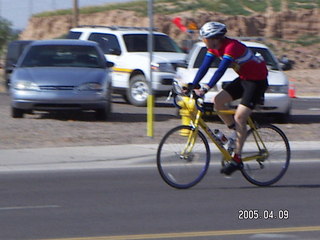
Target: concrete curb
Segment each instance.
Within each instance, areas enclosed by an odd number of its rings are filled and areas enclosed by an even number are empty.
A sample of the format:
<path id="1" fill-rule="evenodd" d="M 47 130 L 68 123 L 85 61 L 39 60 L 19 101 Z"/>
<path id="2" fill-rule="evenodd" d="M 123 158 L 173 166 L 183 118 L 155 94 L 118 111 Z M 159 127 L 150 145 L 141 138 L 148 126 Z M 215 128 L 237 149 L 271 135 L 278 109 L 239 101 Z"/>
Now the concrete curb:
<path id="1" fill-rule="evenodd" d="M 131 144 L 127 145 L 91 146 L 72 147 L 52 148 L 28 149 L 18 149 L 0 150 L 0 172 L 21 171 L 59 170 L 95 169 L 146 166 L 156 166 L 156 155 L 158 144 L 152 144 L 140 145 L 138 144 Z M 290 142 L 292 153 L 291 161 L 320 160 L 320 141 L 309 141 L 307 142 Z M 217 151 L 215 151 L 213 145 L 210 146 L 215 153 L 213 161 L 215 161 L 218 155 Z"/>
<path id="2" fill-rule="evenodd" d="M 155 159 L 155 154 L 157 147 L 156 145 L 136 145 L 131 145 L 94 146 L 68 147 L 52 148 L 26 149 L 18 149 L 0 150 L 0 171 L 12 171 L 45 170 L 79 169 L 96 168 L 103 168 L 121 165 L 129 165 L 133 162 L 144 161 L 151 158 Z"/>

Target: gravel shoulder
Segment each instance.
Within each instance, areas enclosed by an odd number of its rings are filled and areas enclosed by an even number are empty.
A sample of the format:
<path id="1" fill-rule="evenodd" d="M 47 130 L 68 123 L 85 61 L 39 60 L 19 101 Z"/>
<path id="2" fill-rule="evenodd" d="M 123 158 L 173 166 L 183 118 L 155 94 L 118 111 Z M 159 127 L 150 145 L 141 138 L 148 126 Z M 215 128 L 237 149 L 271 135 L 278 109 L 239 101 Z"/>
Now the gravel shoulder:
<path id="1" fill-rule="evenodd" d="M 31 115 L 27 115 L 22 119 L 12 119 L 10 115 L 10 107 L 6 104 L 0 103 L 0 116 L 1 120 L 0 131 L 1 135 L 0 142 L 0 149 L 14 149 L 33 148 L 56 147 L 81 146 L 118 145 L 127 144 L 158 144 L 163 135 L 170 129 L 182 123 L 176 115 L 177 110 L 168 103 L 157 103 L 155 110 L 154 137 L 147 137 L 146 108 L 138 108 L 124 103 L 120 98 L 116 98 L 113 105 L 113 114 L 107 122 L 96 121 L 93 113 L 56 114 L 38 113 Z M 307 112 L 303 110 L 294 110 L 291 120 L 286 124 L 277 124 L 286 134 L 290 141 L 319 141 L 320 118 L 319 111 Z M 214 121 L 210 121 L 209 126 L 213 128 L 218 127 L 227 135 L 229 130 L 219 121 L 215 118 Z M 4 99 L 1 95 L 0 99 Z"/>
<path id="2" fill-rule="evenodd" d="M 55 147 L 80 146 L 114 145 L 127 144 L 148 144 L 152 143 L 157 144 L 165 133 L 171 128 L 180 124 L 180 119 L 176 116 L 177 110 L 169 103 L 162 102 L 156 104 L 155 112 L 154 133 L 154 137 L 147 137 L 146 108 L 140 108 L 125 104 L 121 97 L 115 96 L 113 106 L 113 112 L 110 118 L 107 122 L 96 121 L 93 113 L 43 114 L 26 115 L 25 119 L 14 119 L 10 117 L 9 95 L 0 92 L 0 149 L 13 149 L 32 148 Z M 319 110 L 307 112 L 302 110 L 293 110 L 291 120 L 286 124 L 277 124 L 287 135 L 290 141 L 319 141 L 320 117 Z M 308 73 L 303 70 L 295 70 L 286 72 L 290 78 L 295 79 L 295 86 L 297 95 L 304 96 L 320 96 L 320 70 L 310 70 Z M 217 120 L 209 124 L 214 128 L 216 124 L 221 129 L 226 132 L 225 126 Z"/>

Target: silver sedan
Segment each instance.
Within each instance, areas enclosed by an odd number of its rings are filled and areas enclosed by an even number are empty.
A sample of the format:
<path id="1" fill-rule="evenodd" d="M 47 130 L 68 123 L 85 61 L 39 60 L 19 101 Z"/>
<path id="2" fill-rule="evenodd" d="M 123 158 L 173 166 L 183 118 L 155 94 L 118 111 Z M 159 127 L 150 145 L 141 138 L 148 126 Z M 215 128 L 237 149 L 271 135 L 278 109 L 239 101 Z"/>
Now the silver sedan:
<path id="1" fill-rule="evenodd" d="M 40 41 L 35 41 L 25 49 L 16 66 L 12 75 L 12 79 L 10 89 L 12 99 L 11 101 L 12 117 L 17 118 L 22 118 L 24 114 L 34 110 L 43 111 L 72 110 L 94 110 L 98 119 L 106 119 L 111 111 L 111 93 L 112 93 L 110 68 L 114 64 L 106 60 L 101 50 L 96 43 L 87 41 L 75 40 L 42 40 Z"/>

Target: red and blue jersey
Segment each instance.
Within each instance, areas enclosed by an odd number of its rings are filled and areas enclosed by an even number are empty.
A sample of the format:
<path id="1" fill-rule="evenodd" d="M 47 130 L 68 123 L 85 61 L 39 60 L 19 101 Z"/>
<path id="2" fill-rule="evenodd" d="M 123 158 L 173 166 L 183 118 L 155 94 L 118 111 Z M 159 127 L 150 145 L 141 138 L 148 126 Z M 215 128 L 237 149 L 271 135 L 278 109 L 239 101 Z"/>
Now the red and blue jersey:
<path id="1" fill-rule="evenodd" d="M 262 58 L 255 56 L 252 51 L 243 44 L 237 40 L 233 39 L 226 38 L 219 49 L 208 49 L 208 52 L 211 53 L 220 58 L 229 58 L 232 62 L 232 68 L 238 73 L 240 78 L 244 80 L 264 80 L 267 78 L 268 72 L 265 62 Z"/>
<path id="2" fill-rule="evenodd" d="M 251 50 L 243 44 L 237 40 L 228 38 L 225 38 L 222 43 L 219 49 L 208 49 L 207 53 L 203 62 L 193 82 L 195 84 L 199 83 L 200 81 L 207 72 L 211 64 L 215 57 L 218 57 L 222 60 L 217 70 L 212 78 L 208 84 L 212 88 L 216 83 L 222 76 L 228 67 L 231 66 L 238 74 L 241 79 L 246 80 L 263 80 L 267 79 L 268 72 L 265 61 L 262 58 L 255 56 Z"/>

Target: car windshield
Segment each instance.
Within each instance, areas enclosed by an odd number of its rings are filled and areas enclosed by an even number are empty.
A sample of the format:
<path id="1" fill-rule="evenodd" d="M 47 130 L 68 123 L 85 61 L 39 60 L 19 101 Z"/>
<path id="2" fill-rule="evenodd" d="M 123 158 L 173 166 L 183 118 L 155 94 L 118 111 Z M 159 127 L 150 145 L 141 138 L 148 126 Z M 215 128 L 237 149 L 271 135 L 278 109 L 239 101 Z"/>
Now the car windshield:
<path id="1" fill-rule="evenodd" d="M 125 34 L 123 37 L 128 52 L 147 52 L 148 50 L 148 34 Z M 160 35 L 154 34 L 154 49 L 152 49 L 156 52 L 169 52 L 182 53 L 182 51 L 174 41 L 169 37 L 165 35 Z"/>
<path id="2" fill-rule="evenodd" d="M 21 63 L 20 67 L 78 67 L 99 68 L 103 67 L 103 64 L 96 48 L 92 46 L 65 45 L 64 45 L 42 45 L 38 46 L 33 46 L 31 47 Z"/>
<path id="3" fill-rule="evenodd" d="M 269 50 L 265 48 L 253 47 L 249 47 L 253 53 L 257 56 L 261 56 L 265 61 L 268 67 L 272 70 L 280 70 L 277 63 L 271 54 Z"/>
<path id="4" fill-rule="evenodd" d="M 279 70 L 278 64 L 272 56 L 269 50 L 265 48 L 253 47 L 249 47 L 253 53 L 257 56 L 262 56 L 265 61 L 269 69 L 274 70 Z M 200 67 L 203 60 L 207 51 L 207 47 L 203 47 L 200 51 L 195 62 L 194 67 L 194 68 L 198 68 Z M 211 65 L 212 68 L 216 68 L 219 66 L 220 60 L 219 58 L 215 58 L 212 64 Z M 190 54 L 193 54 L 190 52 L 188 57 L 190 58 Z"/>

